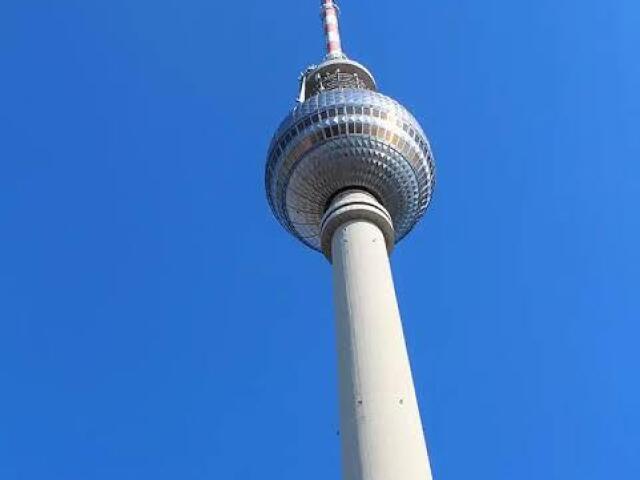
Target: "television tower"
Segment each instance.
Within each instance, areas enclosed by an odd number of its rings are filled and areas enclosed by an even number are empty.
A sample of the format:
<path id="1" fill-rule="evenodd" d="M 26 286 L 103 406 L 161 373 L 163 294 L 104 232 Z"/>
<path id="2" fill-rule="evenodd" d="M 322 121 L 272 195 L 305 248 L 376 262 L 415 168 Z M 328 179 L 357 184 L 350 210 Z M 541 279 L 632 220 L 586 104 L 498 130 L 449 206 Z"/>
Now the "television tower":
<path id="1" fill-rule="evenodd" d="M 428 140 L 415 118 L 396 101 L 379 93 L 373 75 L 362 65 L 348 58 L 342 51 L 338 22 L 338 8 L 333 0 L 321 0 L 321 12 L 326 38 L 327 54 L 323 62 L 310 67 L 301 75 L 298 103 L 280 125 L 269 147 L 265 179 L 267 197 L 274 215 L 284 228 L 308 246 L 323 253 L 333 265 L 334 293 L 339 373 L 339 402 L 343 473 L 344 480 L 431 480 L 431 472 L 389 261 L 389 253 L 422 217 L 430 201 L 434 185 L 434 163 Z"/>

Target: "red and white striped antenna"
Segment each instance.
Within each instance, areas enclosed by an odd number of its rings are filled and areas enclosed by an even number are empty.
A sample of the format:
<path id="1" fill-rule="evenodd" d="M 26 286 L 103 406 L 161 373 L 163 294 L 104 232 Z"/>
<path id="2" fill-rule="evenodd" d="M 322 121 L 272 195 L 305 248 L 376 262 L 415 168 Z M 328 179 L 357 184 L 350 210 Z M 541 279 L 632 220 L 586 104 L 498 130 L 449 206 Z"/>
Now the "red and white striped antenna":
<path id="1" fill-rule="evenodd" d="M 333 0 L 321 0 L 321 14 L 326 38 L 327 58 L 342 58 L 344 55 L 342 50 L 338 20 L 339 8 Z"/>

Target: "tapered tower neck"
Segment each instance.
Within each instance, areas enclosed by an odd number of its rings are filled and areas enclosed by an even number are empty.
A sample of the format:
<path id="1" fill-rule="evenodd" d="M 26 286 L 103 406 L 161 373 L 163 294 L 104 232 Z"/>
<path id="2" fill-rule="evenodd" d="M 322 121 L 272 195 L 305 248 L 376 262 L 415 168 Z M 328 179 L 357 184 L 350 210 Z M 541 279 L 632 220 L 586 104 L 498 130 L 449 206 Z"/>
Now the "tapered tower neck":
<path id="1" fill-rule="evenodd" d="M 321 222 L 321 247 L 326 257 L 332 262 L 332 245 L 334 234 L 343 224 L 355 221 L 364 221 L 374 224 L 380 231 L 384 238 L 388 253 L 392 252 L 395 242 L 395 235 L 392 218 L 384 207 L 373 195 L 366 191 L 358 188 L 349 188 L 336 195 L 328 206 Z"/>
<path id="2" fill-rule="evenodd" d="M 339 13 L 339 9 L 336 3 L 332 0 L 321 0 L 321 13 L 326 41 L 327 59 L 331 59 L 344 58 L 345 56 L 342 50 L 338 17 Z"/>

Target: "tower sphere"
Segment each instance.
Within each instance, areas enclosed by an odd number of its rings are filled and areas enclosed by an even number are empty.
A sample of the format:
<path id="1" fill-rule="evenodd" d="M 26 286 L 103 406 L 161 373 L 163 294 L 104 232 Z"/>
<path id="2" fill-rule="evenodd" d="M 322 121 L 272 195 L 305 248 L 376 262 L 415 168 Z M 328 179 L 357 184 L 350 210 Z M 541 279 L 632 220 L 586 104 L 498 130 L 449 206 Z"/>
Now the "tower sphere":
<path id="1" fill-rule="evenodd" d="M 387 211 L 392 220 L 395 236 L 391 244 L 403 238 L 421 218 L 429 204 L 433 190 L 435 173 L 433 158 L 428 140 L 416 119 L 398 102 L 377 92 L 374 78 L 363 66 L 343 56 L 329 59 L 320 65 L 311 67 L 302 75 L 299 102 L 286 117 L 276 132 L 269 148 L 265 179 L 268 200 L 274 215 L 285 228 L 311 248 L 321 250 L 321 222 L 327 208 L 336 195 L 351 189 L 362 189 L 374 196 Z"/>

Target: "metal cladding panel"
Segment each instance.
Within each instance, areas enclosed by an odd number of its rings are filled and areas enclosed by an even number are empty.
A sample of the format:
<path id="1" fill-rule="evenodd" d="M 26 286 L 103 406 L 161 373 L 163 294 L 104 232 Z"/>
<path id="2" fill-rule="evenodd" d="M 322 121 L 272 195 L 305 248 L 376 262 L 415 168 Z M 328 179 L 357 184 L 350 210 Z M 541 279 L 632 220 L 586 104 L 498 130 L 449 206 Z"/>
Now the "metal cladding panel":
<path id="1" fill-rule="evenodd" d="M 341 89 L 321 92 L 300 104 L 283 120 L 272 141 L 267 161 L 265 181 L 268 199 L 275 216 L 284 227 L 313 249 L 320 250 L 320 221 L 328 203 L 335 194 L 347 188 L 360 187 L 374 194 L 389 212 L 393 220 L 397 242 L 406 235 L 423 215 L 430 201 L 434 183 L 434 164 L 428 140 L 415 118 L 395 100 L 373 91 L 358 89 Z"/>

